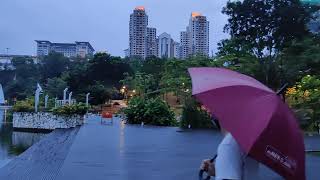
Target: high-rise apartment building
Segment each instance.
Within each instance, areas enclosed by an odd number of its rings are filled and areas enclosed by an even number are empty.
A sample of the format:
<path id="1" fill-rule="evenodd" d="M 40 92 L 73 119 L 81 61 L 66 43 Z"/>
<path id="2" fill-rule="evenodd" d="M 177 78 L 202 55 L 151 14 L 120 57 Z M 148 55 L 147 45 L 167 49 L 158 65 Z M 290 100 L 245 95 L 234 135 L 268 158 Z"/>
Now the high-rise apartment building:
<path id="1" fill-rule="evenodd" d="M 147 54 L 147 33 L 148 17 L 145 11 L 145 7 L 136 7 L 133 12 L 130 16 L 129 29 L 129 47 L 130 55 L 131 57 L 135 57 L 146 58 Z"/>
<path id="2" fill-rule="evenodd" d="M 177 59 L 180 59 L 181 58 L 180 55 L 181 48 L 180 43 L 173 41 L 173 57 Z"/>
<path id="3" fill-rule="evenodd" d="M 55 52 L 63 54 L 66 57 L 79 57 L 84 58 L 87 56 L 93 56 L 93 54 L 95 50 L 94 49 L 89 42 L 85 42 L 65 43 L 53 43 L 49 41 L 42 41 L 36 40 L 37 44 L 37 56 L 43 56 L 47 55 L 51 52 Z"/>
<path id="4" fill-rule="evenodd" d="M 189 55 L 190 54 L 189 47 L 189 43 L 190 45 L 189 41 L 190 37 L 189 39 L 188 27 L 186 31 L 182 31 L 180 34 L 180 51 L 179 55 L 181 59 L 186 59 Z"/>
<path id="5" fill-rule="evenodd" d="M 170 58 L 171 56 L 171 49 L 172 41 L 171 36 L 167 33 L 161 33 L 163 34 L 159 35 L 158 40 L 158 57 L 163 58 Z"/>
<path id="6" fill-rule="evenodd" d="M 189 24 L 186 29 L 186 31 L 181 32 L 180 37 L 181 50 L 180 55 L 182 59 L 184 59 L 190 56 L 195 55 L 209 56 L 209 22 L 206 17 L 197 12 L 193 12 L 190 19 Z"/>
<path id="7" fill-rule="evenodd" d="M 146 57 L 155 56 L 157 56 L 158 52 L 156 51 L 158 51 L 157 44 L 157 35 L 156 28 L 153 28 L 147 27 L 147 34 L 146 38 L 147 40 L 147 44 Z"/>
<path id="8" fill-rule="evenodd" d="M 179 51 L 180 45 L 171 38 L 170 34 L 166 33 L 162 33 L 162 34 L 158 36 L 158 57 L 163 58 L 179 58 Z"/>
<path id="9" fill-rule="evenodd" d="M 189 26 L 191 42 L 190 50 L 192 51 L 192 55 L 199 55 L 208 56 L 209 54 L 209 21 L 207 21 L 207 18 L 199 13 L 197 13 L 193 12 L 190 19 L 190 23 Z"/>

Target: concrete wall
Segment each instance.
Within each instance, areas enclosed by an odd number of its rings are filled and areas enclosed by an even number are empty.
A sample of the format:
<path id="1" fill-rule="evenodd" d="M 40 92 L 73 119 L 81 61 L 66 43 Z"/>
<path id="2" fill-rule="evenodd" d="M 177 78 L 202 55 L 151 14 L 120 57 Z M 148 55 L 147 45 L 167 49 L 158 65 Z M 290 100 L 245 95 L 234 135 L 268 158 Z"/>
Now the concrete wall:
<path id="1" fill-rule="evenodd" d="M 46 135 L 47 134 L 39 133 L 21 132 L 17 131 L 13 131 L 12 136 L 12 145 L 19 146 L 17 145 L 21 145 L 25 147 L 30 147 L 34 144 L 41 140 L 42 137 Z"/>
<path id="2" fill-rule="evenodd" d="M 70 116 L 71 117 L 53 115 L 52 113 L 43 112 L 35 113 L 27 113 L 17 112 L 13 114 L 13 127 L 15 128 L 30 129 L 36 129 L 53 130 L 59 128 L 63 128 L 63 129 L 75 127 L 83 124 L 83 117 L 78 115 Z"/>

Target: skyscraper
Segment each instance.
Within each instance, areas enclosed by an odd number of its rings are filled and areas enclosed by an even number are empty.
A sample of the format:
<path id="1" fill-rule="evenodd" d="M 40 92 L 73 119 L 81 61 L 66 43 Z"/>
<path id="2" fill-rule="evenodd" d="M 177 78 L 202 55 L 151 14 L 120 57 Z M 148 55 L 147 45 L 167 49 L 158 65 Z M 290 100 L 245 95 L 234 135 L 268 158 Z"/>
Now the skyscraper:
<path id="1" fill-rule="evenodd" d="M 148 57 L 153 56 L 157 56 L 158 52 L 156 51 L 158 51 L 157 44 L 157 37 L 156 28 L 153 28 L 147 27 L 147 33 L 146 40 L 147 38 L 147 43 L 146 47 L 147 45 L 146 56 Z"/>
<path id="2" fill-rule="evenodd" d="M 180 54 L 181 48 L 180 43 L 173 41 L 173 57 L 177 59 L 180 59 Z"/>
<path id="3" fill-rule="evenodd" d="M 186 29 L 186 31 L 182 31 L 180 35 L 180 40 L 181 48 L 180 56 L 183 60 L 184 59 L 190 56 L 195 55 L 209 56 L 209 22 L 206 17 L 196 12 L 192 12 L 189 24 Z"/>
<path id="4" fill-rule="evenodd" d="M 131 57 L 135 57 L 146 58 L 147 54 L 147 33 L 148 17 L 145 11 L 145 7 L 139 6 L 141 7 L 136 7 L 133 12 L 130 16 L 129 31 L 129 47 L 130 55 Z"/>
<path id="5" fill-rule="evenodd" d="M 172 41 L 171 36 L 167 33 L 161 33 L 163 34 L 159 35 L 158 40 L 158 57 L 163 58 L 170 58 L 171 56 L 171 46 L 172 42 L 170 41 Z"/>
<path id="6" fill-rule="evenodd" d="M 171 37 L 170 34 L 166 33 L 162 33 L 158 38 L 158 57 L 163 58 L 179 58 L 179 43 L 175 42 Z"/>
<path id="7" fill-rule="evenodd" d="M 190 54 L 195 55 L 199 55 L 208 56 L 209 54 L 209 23 L 207 20 L 206 16 L 204 16 L 199 13 L 193 12 L 191 16 L 190 21 L 189 28 L 191 41 L 190 46 L 191 44 L 190 49 L 193 52 Z"/>
<path id="8" fill-rule="evenodd" d="M 190 54 L 189 47 L 189 38 L 188 27 L 186 31 L 182 31 L 180 34 L 180 58 L 182 59 L 186 59 L 189 55 Z"/>

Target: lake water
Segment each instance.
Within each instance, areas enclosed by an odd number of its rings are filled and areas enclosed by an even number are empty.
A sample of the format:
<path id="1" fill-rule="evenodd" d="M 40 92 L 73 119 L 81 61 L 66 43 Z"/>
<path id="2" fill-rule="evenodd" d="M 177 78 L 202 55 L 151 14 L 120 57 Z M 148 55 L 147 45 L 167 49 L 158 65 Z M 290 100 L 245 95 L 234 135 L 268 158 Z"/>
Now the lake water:
<path id="1" fill-rule="evenodd" d="M 0 109 L 0 168 L 7 164 L 11 160 L 15 157 L 22 153 L 35 143 L 39 141 L 44 135 L 45 134 L 39 133 L 33 133 L 19 132 L 13 131 L 12 122 L 8 121 L 5 117 L 6 111 Z"/>

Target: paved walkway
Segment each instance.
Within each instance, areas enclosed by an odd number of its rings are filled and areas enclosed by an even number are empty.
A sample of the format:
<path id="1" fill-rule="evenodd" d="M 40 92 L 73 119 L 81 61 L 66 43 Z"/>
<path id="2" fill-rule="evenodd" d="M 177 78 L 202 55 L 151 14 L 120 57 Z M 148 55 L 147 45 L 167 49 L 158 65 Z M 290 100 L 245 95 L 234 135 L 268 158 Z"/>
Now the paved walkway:
<path id="1" fill-rule="evenodd" d="M 81 127 L 79 131 L 71 130 L 59 130 L 49 135 L 37 144 L 29 149 L 15 160 L 9 163 L 9 165 L 0 170 L 0 179 L 13 180 L 102 180 L 110 179 L 115 180 L 193 180 L 197 179 L 197 173 L 201 160 L 210 157 L 215 154 L 216 148 L 222 137 L 219 132 L 211 131 L 191 131 L 179 132 L 177 128 L 165 127 L 154 127 L 126 125 L 117 120 L 111 125 L 101 125 L 98 118 L 90 118 L 87 124 Z M 317 171 L 320 167 L 320 157 L 312 156 L 307 156 L 307 169 L 308 179 L 313 180 L 320 180 L 320 175 Z M 261 180 L 275 180 L 282 179 L 263 166 L 261 173 Z M 319 137 L 312 137 L 305 142 L 311 147 L 311 144 L 319 142 Z"/>
<path id="2" fill-rule="evenodd" d="M 107 179 L 120 180 L 130 180 L 134 179 L 145 180 L 175 180 L 179 179 L 188 180 L 193 180 L 197 179 L 197 171 L 201 160 L 212 156 L 215 152 L 217 146 L 221 139 L 220 133 L 212 131 L 197 131 L 177 132 L 178 128 L 167 128 L 132 126 L 132 125 L 127 126 L 118 121 L 111 125 L 100 125 L 98 121 L 91 119 L 88 124 L 82 127 L 76 138 L 74 143 L 57 179 L 60 180 L 74 179 L 81 180 L 103 180 Z M 320 168 L 320 158 L 309 156 L 307 158 L 308 179 L 320 180 L 320 176 L 314 170 Z M 260 179 L 270 180 L 272 179 L 276 180 L 281 178 L 263 166 Z"/>
<path id="3" fill-rule="evenodd" d="M 74 143 L 58 177 L 59 180 L 72 179 L 87 179 L 94 180 L 117 179 L 121 180 L 132 179 L 162 179 L 196 179 L 196 176 L 200 161 L 205 158 L 214 154 L 215 148 L 221 136 L 211 131 L 186 133 L 177 133 L 175 128 L 161 128 L 153 127 L 127 126 L 116 121 L 113 126 L 107 125 L 101 125 L 93 120 L 90 123 L 82 127 L 76 138 Z M 208 145 L 208 137 L 212 138 L 212 144 Z"/>

